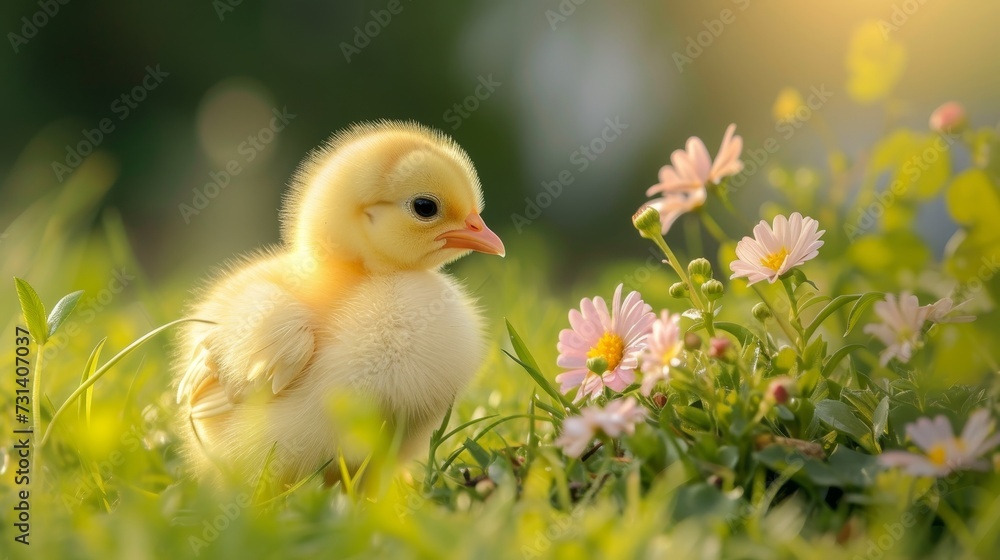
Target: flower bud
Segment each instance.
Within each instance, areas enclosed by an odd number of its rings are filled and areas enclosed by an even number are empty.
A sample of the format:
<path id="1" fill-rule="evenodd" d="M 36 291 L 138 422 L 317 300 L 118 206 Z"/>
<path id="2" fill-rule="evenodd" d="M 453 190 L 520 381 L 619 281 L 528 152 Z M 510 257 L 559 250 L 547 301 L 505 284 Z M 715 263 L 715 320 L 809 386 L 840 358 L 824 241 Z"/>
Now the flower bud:
<path id="1" fill-rule="evenodd" d="M 772 314 L 766 303 L 760 302 L 753 307 L 752 312 L 753 317 L 760 322 L 763 323 L 767 320 L 772 318 Z"/>
<path id="2" fill-rule="evenodd" d="M 684 299 L 689 297 L 687 285 L 682 282 L 677 282 L 670 286 L 669 290 L 669 294 L 673 297 L 677 299 Z"/>
<path id="3" fill-rule="evenodd" d="M 652 239 L 657 236 L 661 236 L 661 224 L 659 212 L 653 207 L 648 205 L 639 209 L 633 216 L 633 225 L 639 231 L 641 236 L 648 239 Z"/>
<path id="4" fill-rule="evenodd" d="M 586 363 L 588 370 L 599 375 L 604 374 L 608 368 L 608 362 L 603 356 L 597 356 L 588 359 Z"/>
<path id="5" fill-rule="evenodd" d="M 782 376 L 773 379 L 770 383 L 767 390 L 766 397 L 778 404 L 786 404 L 791 397 L 794 388 L 794 382 L 790 377 Z"/>
<path id="6" fill-rule="evenodd" d="M 710 279 L 701 285 L 701 292 L 710 300 L 716 300 L 722 297 L 724 290 L 723 284 L 719 281 L 714 279 Z"/>
<path id="7" fill-rule="evenodd" d="M 486 478 L 482 480 L 475 484 L 475 489 L 478 494 L 482 496 L 486 496 L 490 494 L 496 488 L 496 484 L 492 479 Z"/>
<path id="8" fill-rule="evenodd" d="M 692 332 L 689 332 L 685 334 L 683 343 L 686 350 L 692 351 L 696 350 L 700 348 L 702 343 L 702 339 L 696 334 Z"/>
<path id="9" fill-rule="evenodd" d="M 691 261 L 688 266 L 688 272 L 694 284 L 702 284 L 713 277 L 713 271 L 710 263 L 707 259 L 699 258 Z"/>
<path id="10" fill-rule="evenodd" d="M 667 402 L 667 397 L 661 392 L 657 392 L 652 396 L 652 400 L 658 409 L 662 409 Z"/>
<path id="11" fill-rule="evenodd" d="M 943 134 L 955 134 L 960 132 L 967 126 L 967 115 L 963 105 L 955 101 L 951 101 L 943 104 L 933 111 L 930 117 L 929 124 L 931 130 Z"/>
<path id="12" fill-rule="evenodd" d="M 710 347 L 709 354 L 711 357 L 719 359 L 724 357 L 731 345 L 729 339 L 722 337 L 715 337 L 710 340 Z"/>

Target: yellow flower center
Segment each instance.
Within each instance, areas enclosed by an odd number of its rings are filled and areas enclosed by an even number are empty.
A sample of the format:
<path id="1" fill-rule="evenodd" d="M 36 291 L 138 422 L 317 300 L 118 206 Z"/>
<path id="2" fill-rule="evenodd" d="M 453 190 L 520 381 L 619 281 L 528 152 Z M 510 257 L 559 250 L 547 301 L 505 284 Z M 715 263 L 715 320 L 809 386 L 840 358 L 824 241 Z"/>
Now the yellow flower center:
<path id="1" fill-rule="evenodd" d="M 945 465 L 947 453 L 943 444 L 938 444 L 933 446 L 928 453 L 928 459 L 935 465 L 940 467 Z"/>
<path id="2" fill-rule="evenodd" d="M 930 449 L 927 455 L 929 460 L 936 466 L 945 466 L 947 459 L 947 453 L 945 445 L 942 443 L 938 443 Z M 963 440 L 960 438 L 953 438 L 952 442 L 960 452 L 964 452 L 966 447 Z"/>
<path id="3" fill-rule="evenodd" d="M 772 270 L 777 271 L 784 262 L 788 254 L 788 250 L 783 247 L 778 251 L 773 253 L 761 259 L 761 265 L 762 265 Z"/>
<path id="4" fill-rule="evenodd" d="M 661 362 L 664 366 L 669 366 L 674 359 L 678 357 L 683 346 L 679 341 L 678 343 L 668 348 L 666 352 L 662 355 Z"/>
<path id="5" fill-rule="evenodd" d="M 605 332 L 601 337 L 595 346 L 590 349 L 587 354 L 588 358 L 602 357 L 607 361 L 608 367 L 607 371 L 612 371 L 618 366 L 622 359 L 624 348 L 624 342 L 620 336 L 612 332 Z"/>

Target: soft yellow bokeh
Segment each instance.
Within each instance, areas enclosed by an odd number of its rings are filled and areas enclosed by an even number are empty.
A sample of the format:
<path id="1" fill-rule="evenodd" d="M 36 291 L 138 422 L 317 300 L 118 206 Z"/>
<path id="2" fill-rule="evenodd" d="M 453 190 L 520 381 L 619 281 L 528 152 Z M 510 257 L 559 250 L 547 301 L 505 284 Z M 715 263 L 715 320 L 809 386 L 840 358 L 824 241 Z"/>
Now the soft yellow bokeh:
<path id="1" fill-rule="evenodd" d="M 786 87 L 780 91 L 776 99 L 772 108 L 773 117 L 778 121 L 787 121 L 796 118 L 796 113 L 805 103 L 798 89 L 791 87 Z"/>
<path id="2" fill-rule="evenodd" d="M 888 97 L 902 75 L 906 65 L 906 51 L 903 45 L 890 37 L 888 28 L 880 21 L 870 20 L 861 24 L 855 31 L 850 41 L 846 62 L 849 74 L 847 86 L 849 95 L 858 103 L 871 103 Z"/>

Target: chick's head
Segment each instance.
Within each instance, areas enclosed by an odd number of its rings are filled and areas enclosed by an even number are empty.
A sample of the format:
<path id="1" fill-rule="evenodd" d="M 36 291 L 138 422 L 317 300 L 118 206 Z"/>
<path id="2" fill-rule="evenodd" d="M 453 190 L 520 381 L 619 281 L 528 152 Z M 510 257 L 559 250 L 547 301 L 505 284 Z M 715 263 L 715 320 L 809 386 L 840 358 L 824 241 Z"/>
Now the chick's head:
<path id="1" fill-rule="evenodd" d="M 415 124 L 384 122 L 358 126 L 338 135 L 303 166 L 284 215 L 284 237 L 296 250 L 360 262 L 365 268 L 373 270 L 433 269 L 473 251 L 503 255 L 505 250 L 501 241 L 480 218 L 483 202 L 479 179 L 468 155 L 453 140 L 441 133 Z"/>

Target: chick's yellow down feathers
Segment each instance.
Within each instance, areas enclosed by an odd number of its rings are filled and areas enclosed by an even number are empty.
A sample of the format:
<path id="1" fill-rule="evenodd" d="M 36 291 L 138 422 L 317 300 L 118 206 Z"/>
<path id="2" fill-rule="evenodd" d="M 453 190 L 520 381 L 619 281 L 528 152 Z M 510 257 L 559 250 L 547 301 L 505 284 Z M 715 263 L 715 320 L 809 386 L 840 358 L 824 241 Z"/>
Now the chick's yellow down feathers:
<path id="1" fill-rule="evenodd" d="M 480 366 L 485 349 L 480 316 L 461 286 L 438 269 L 473 250 L 503 256 L 504 245 L 479 217 L 484 203 L 477 174 L 467 154 L 446 135 L 415 124 L 384 121 L 350 127 L 310 155 L 298 170 L 282 210 L 282 244 L 248 257 L 217 277 L 195 302 L 189 316 L 209 322 L 188 322 L 180 337 L 176 390 L 187 434 L 187 450 L 197 475 L 227 470 L 248 481 L 259 477 L 266 463 L 271 477 L 288 485 L 309 475 L 342 452 L 345 429 L 331 417 L 331 400 L 338 398 L 367 403 L 389 424 L 402 430 L 402 455 L 408 455 L 421 448 L 457 394 Z M 364 452 L 355 450 L 346 462 L 357 467 L 364 459 Z M 336 460 L 326 475 L 336 479 Z"/>

